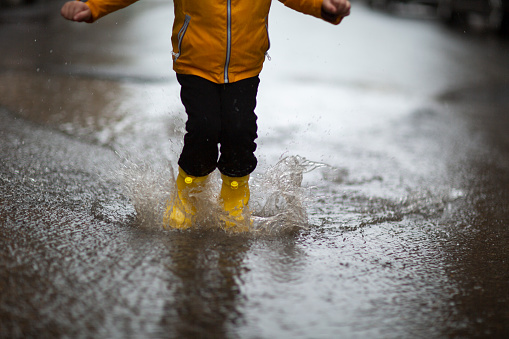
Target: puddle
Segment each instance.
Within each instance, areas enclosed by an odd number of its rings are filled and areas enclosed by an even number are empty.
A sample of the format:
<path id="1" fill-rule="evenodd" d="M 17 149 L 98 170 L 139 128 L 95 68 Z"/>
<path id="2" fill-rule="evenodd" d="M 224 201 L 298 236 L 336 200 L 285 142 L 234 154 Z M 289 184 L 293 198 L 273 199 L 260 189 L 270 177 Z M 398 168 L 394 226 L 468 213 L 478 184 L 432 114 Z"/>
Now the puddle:
<path id="1" fill-rule="evenodd" d="M 460 190 L 448 187 L 440 187 L 430 190 L 415 189 L 400 197 L 368 195 L 366 190 L 356 188 L 383 184 L 382 179 L 377 176 L 363 181 L 351 180 L 346 169 L 332 167 L 326 164 L 309 160 L 299 156 L 286 156 L 262 173 L 252 175 L 250 182 L 251 195 L 249 215 L 252 223 L 249 227 L 249 233 L 278 234 L 316 227 L 327 229 L 337 227 L 345 231 L 371 225 L 403 221 L 408 218 L 438 219 L 456 203 L 464 198 L 466 193 Z M 139 164 L 132 161 L 125 160 L 119 175 L 128 202 L 126 206 L 108 204 L 99 210 L 106 214 L 102 219 L 109 220 L 117 220 L 119 215 L 128 216 L 130 211 L 135 211 L 136 224 L 144 228 L 155 230 L 163 230 L 163 218 L 168 202 L 174 198 L 174 176 L 177 170 L 168 162 L 165 167 L 147 163 Z M 225 216 L 219 204 L 219 195 L 221 184 L 220 172 L 215 171 L 210 176 L 204 190 L 194 197 L 197 210 L 193 230 L 225 230 L 224 224 L 220 219 Z M 311 176 L 311 180 L 303 180 Z"/>

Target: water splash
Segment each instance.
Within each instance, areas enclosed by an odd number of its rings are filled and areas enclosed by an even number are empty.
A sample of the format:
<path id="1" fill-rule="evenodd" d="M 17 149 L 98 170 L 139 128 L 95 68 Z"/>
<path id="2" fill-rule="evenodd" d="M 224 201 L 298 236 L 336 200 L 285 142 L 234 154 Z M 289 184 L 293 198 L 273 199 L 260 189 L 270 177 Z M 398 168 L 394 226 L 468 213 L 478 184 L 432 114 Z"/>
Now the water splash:
<path id="1" fill-rule="evenodd" d="M 310 161 L 299 156 L 290 156 L 280 160 L 277 164 L 270 168 L 262 175 L 254 180 L 252 187 L 254 197 L 251 202 L 253 210 L 252 216 L 253 222 L 253 230 L 267 232 L 278 232 L 300 228 L 306 228 L 309 226 L 306 206 L 309 200 L 309 190 L 302 187 L 302 182 L 304 174 L 327 165 L 321 163 Z"/>
<path id="2" fill-rule="evenodd" d="M 172 183 L 175 181 L 171 163 L 158 168 L 152 164 L 145 162 L 137 163 L 127 158 L 125 158 L 121 169 L 118 174 L 122 181 L 124 192 L 134 207 L 136 214 L 136 219 L 139 226 L 147 228 L 159 228 L 163 221 L 163 214 L 167 201 L 170 197 L 173 191 Z"/>
<path id="3" fill-rule="evenodd" d="M 250 208 L 247 216 L 252 222 L 246 225 L 250 232 L 259 233 L 271 233 L 289 231 L 309 227 L 306 208 L 309 196 L 309 189 L 302 187 L 304 174 L 327 165 L 307 160 L 299 156 L 289 156 L 282 159 L 264 173 L 252 176 L 250 184 L 251 190 Z M 138 224 L 143 227 L 155 229 L 163 229 L 163 217 L 168 203 L 174 199 L 176 192 L 174 185 L 176 168 L 169 163 L 161 168 L 149 163 L 137 163 L 126 158 L 119 174 L 122 179 L 125 193 L 133 205 L 136 212 Z M 225 229 L 221 221 L 225 216 L 219 204 L 219 195 L 221 183 L 220 174 L 216 171 L 211 174 L 204 190 L 192 197 L 198 212 L 193 229 Z"/>

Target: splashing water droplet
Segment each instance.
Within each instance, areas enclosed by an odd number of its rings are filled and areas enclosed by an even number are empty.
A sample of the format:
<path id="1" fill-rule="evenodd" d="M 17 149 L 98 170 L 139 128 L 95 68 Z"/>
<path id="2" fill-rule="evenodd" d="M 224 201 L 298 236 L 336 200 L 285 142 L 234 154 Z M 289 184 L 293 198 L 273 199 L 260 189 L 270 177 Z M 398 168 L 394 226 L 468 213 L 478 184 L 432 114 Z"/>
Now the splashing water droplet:
<path id="1" fill-rule="evenodd" d="M 302 187 L 303 174 L 327 165 L 310 161 L 304 158 L 297 156 L 289 156 L 279 161 L 276 165 L 271 168 L 255 182 L 253 189 L 255 198 L 253 204 L 256 204 L 253 214 L 253 229 L 268 232 L 278 232 L 300 228 L 306 228 L 309 226 L 306 208 L 306 203 L 308 199 L 308 191 Z M 255 200 L 258 194 L 258 201 Z"/>

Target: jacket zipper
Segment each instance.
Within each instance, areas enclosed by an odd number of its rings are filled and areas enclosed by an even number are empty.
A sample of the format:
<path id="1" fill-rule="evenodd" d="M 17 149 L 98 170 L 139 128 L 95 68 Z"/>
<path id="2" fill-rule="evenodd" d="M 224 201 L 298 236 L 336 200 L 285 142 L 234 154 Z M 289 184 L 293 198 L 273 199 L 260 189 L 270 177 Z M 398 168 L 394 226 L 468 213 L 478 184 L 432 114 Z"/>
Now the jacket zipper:
<path id="1" fill-rule="evenodd" d="M 231 0 L 228 0 L 227 3 L 227 45 L 226 58 L 224 70 L 224 83 L 228 83 L 229 81 L 228 71 L 230 59 L 231 49 Z"/>
<path id="2" fill-rule="evenodd" d="M 178 35 L 178 53 L 173 52 L 171 53 L 175 56 L 174 61 L 175 63 L 181 54 L 181 47 L 183 38 L 187 30 L 191 18 L 187 13 L 185 16 L 185 20 L 183 25 L 179 31 L 177 37 Z"/>

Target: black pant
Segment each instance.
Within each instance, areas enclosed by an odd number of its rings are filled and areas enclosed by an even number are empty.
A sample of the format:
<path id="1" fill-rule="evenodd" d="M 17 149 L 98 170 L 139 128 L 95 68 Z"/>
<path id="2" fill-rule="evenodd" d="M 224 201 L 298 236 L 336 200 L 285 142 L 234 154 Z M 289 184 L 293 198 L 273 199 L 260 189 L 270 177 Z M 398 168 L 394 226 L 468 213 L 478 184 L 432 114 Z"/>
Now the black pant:
<path id="1" fill-rule="evenodd" d="M 181 86 L 181 99 L 188 117 L 184 139 L 184 147 L 179 160 L 179 165 L 187 174 L 195 176 L 205 176 L 218 168 L 222 174 L 232 177 L 241 177 L 249 174 L 256 168 L 257 160 L 254 154 L 257 145 L 254 141 L 257 137 L 257 117 L 254 112 L 259 81 L 258 76 L 227 84 L 217 84 L 194 75 L 177 74 L 177 78 Z M 220 155 L 219 159 L 218 144 L 220 144 Z"/>

